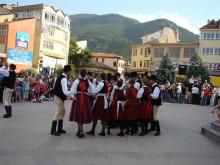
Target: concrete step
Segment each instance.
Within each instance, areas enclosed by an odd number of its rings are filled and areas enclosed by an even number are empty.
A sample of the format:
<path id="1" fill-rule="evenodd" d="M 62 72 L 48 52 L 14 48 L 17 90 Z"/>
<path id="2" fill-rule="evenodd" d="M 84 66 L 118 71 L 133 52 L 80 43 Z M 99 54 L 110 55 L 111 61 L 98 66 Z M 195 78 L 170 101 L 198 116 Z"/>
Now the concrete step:
<path id="1" fill-rule="evenodd" d="M 214 129 L 209 125 L 205 125 L 207 126 L 203 126 L 201 129 L 201 133 L 205 135 L 211 139 L 217 142 L 218 143 L 220 143 L 220 132 Z"/>
<path id="2" fill-rule="evenodd" d="M 211 125 L 212 128 L 219 132 L 220 132 L 220 123 L 212 122 Z"/>

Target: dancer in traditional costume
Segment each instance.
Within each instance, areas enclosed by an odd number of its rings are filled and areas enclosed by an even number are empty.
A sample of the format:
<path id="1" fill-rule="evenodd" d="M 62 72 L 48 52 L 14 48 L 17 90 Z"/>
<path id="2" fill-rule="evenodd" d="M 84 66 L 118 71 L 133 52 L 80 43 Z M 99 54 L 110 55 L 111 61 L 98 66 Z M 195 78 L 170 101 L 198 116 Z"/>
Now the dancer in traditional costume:
<path id="1" fill-rule="evenodd" d="M 80 138 L 82 138 L 84 137 L 83 124 L 88 124 L 92 122 L 93 120 L 91 109 L 91 104 L 89 98 L 89 92 L 90 94 L 93 89 L 93 86 L 91 82 L 87 79 L 86 80 L 86 75 L 87 71 L 84 69 L 83 68 L 80 72 L 80 78 L 74 81 L 70 91 L 71 93 L 71 94 L 75 95 L 76 99 L 73 99 L 71 110 L 69 118 L 69 121 L 73 121 L 77 122 L 78 126 L 78 130 L 76 135 Z"/>

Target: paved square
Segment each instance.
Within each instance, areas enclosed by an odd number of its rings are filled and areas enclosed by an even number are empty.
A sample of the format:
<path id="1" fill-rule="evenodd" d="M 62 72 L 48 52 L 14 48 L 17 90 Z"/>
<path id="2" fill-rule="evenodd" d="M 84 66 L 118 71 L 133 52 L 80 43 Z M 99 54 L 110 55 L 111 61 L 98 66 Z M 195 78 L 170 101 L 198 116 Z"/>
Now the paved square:
<path id="1" fill-rule="evenodd" d="M 75 134 L 76 130 L 76 124 L 68 122 L 68 118 L 71 102 L 67 100 L 66 105 L 67 112 L 63 127 L 67 130 L 67 134 L 60 137 L 54 137 L 49 134 L 50 130 L 51 122 L 55 109 L 55 105 L 53 102 L 37 103 L 17 103 L 13 104 L 13 118 L 9 119 L 0 118 L 0 165 L 67 165 L 71 164 L 78 165 L 141 165 L 193 165 L 197 164 L 202 165 L 212 165 L 219 164 L 220 160 L 220 145 L 201 135 L 200 130 L 202 125 L 207 124 L 212 120 L 212 116 L 208 110 L 208 107 L 204 107 L 191 105 L 184 105 L 164 103 L 160 110 L 159 115 L 162 133 L 160 137 L 155 137 L 151 134 L 143 137 L 135 136 L 116 137 L 117 130 L 113 130 L 112 136 L 100 137 L 99 136 L 91 137 L 87 136 L 83 139 L 78 139 Z M 84 130 L 89 130 L 91 125 L 87 125 Z M 4 107 L 0 104 L 2 116 Z M 100 132 L 100 127 L 98 127 L 96 132 Z"/>

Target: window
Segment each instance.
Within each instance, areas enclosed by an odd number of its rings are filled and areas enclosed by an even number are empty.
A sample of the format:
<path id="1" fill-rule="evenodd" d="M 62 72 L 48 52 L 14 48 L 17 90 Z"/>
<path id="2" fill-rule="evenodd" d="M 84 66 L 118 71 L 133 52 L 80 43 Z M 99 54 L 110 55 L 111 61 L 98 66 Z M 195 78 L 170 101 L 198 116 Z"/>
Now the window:
<path id="1" fill-rule="evenodd" d="M 43 63 L 43 60 L 41 58 L 40 63 Z"/>
<path id="2" fill-rule="evenodd" d="M 154 48 L 154 57 L 163 57 L 164 55 L 164 48 Z"/>
<path id="3" fill-rule="evenodd" d="M 133 61 L 133 66 L 135 69 L 136 65 L 136 61 Z"/>
<path id="4" fill-rule="evenodd" d="M 54 44 L 51 42 L 44 41 L 43 46 L 44 48 L 52 50 L 54 49 Z"/>
<path id="5" fill-rule="evenodd" d="M 117 64 L 114 60 L 113 63 L 113 67 L 116 67 Z"/>
<path id="6" fill-rule="evenodd" d="M 149 67 L 149 63 L 150 65 L 149 61 L 145 60 L 144 63 L 144 67 Z"/>
<path id="7" fill-rule="evenodd" d="M 140 61 L 140 67 L 142 67 L 142 61 Z"/>
<path id="8" fill-rule="evenodd" d="M 104 62 L 104 58 L 102 58 L 102 62 Z"/>
<path id="9" fill-rule="evenodd" d="M 203 38 L 201 39 L 206 40 L 220 40 L 220 33 L 203 33 L 202 37 L 203 35 Z"/>
<path id="10" fill-rule="evenodd" d="M 53 14 L 50 15 L 50 20 L 51 22 L 55 22 L 55 15 Z"/>
<path id="11" fill-rule="evenodd" d="M 98 62 L 98 58 L 96 58 L 97 63 Z"/>
<path id="12" fill-rule="evenodd" d="M 58 16 L 57 19 L 57 24 L 60 25 L 64 26 L 64 19 L 62 17 Z"/>
<path id="13" fill-rule="evenodd" d="M 134 50 L 133 51 L 133 56 L 137 56 L 137 49 L 136 49 Z"/>
<path id="14" fill-rule="evenodd" d="M 140 53 L 142 56 L 143 52 L 143 48 L 141 48 L 141 51 Z"/>
<path id="15" fill-rule="evenodd" d="M 171 58 L 175 58 L 180 57 L 180 48 L 178 47 L 169 47 L 168 50 L 168 54 Z"/>
<path id="16" fill-rule="evenodd" d="M 49 13 L 45 13 L 45 19 L 49 20 Z"/>
<path id="17" fill-rule="evenodd" d="M 220 55 L 220 48 L 203 48 L 201 53 L 204 55 Z"/>
<path id="18" fill-rule="evenodd" d="M 189 58 L 193 56 L 195 53 L 195 48 L 184 48 L 184 56 L 185 58 Z"/>
<path id="19" fill-rule="evenodd" d="M 0 36 L 6 36 L 7 31 L 5 27 L 0 27 Z"/>

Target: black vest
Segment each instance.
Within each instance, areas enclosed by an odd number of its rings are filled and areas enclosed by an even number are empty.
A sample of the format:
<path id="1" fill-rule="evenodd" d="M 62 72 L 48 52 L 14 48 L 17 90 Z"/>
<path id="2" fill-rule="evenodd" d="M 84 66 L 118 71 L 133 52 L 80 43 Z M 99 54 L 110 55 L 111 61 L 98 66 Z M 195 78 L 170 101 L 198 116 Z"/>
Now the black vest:
<path id="1" fill-rule="evenodd" d="M 77 92 L 87 92 L 89 87 L 89 82 L 87 82 L 91 80 L 89 80 L 85 79 L 87 80 L 81 79 L 79 79 L 79 83 L 77 88 Z M 82 90 L 80 87 L 81 82 L 82 83 L 85 83 L 86 89 Z"/>
<path id="2" fill-rule="evenodd" d="M 4 77 L 2 82 L 2 86 L 5 87 L 12 89 L 14 89 L 15 85 L 16 78 L 16 74 L 15 71 L 9 71 L 9 76 L 8 77 Z"/>
<path id="3" fill-rule="evenodd" d="M 157 99 L 153 99 L 152 97 L 151 101 L 152 99 L 152 104 L 155 105 L 160 106 L 162 103 L 161 96 L 161 92 L 160 90 L 159 97 Z M 150 94 L 151 93 L 152 94 L 153 93 L 155 88 L 158 87 L 160 89 L 159 85 L 157 84 L 155 85 L 151 88 Z"/>
<path id="4" fill-rule="evenodd" d="M 144 92 L 141 98 L 140 97 L 141 102 L 147 101 L 147 94 L 146 87 L 143 87 L 144 91 Z"/>
<path id="5" fill-rule="evenodd" d="M 105 84 L 104 85 L 100 92 L 98 93 L 105 94 L 107 93 L 107 86 L 105 81 L 101 81 Z"/>
<path id="6" fill-rule="evenodd" d="M 57 79 L 54 86 L 54 95 L 55 95 L 60 98 L 60 99 L 64 101 L 65 99 L 66 101 L 66 96 L 63 92 L 62 88 L 61 81 L 63 78 L 67 78 L 63 75 L 60 75 Z"/>

